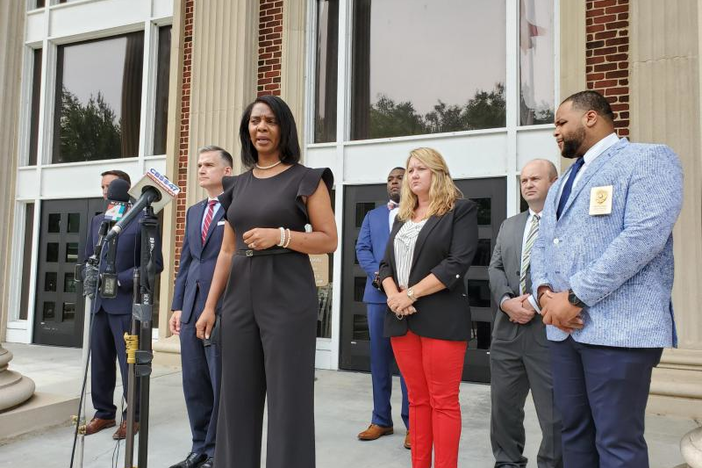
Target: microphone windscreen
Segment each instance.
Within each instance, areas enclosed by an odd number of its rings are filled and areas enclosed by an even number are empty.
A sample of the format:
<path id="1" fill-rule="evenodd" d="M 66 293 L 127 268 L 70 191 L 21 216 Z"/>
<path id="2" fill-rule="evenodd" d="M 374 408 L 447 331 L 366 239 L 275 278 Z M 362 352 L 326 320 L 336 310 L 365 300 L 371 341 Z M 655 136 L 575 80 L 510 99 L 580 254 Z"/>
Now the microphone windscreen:
<path id="1" fill-rule="evenodd" d="M 110 183 L 108 187 L 107 196 L 108 200 L 124 202 L 126 203 L 130 201 L 130 197 L 128 192 L 130 188 L 130 184 L 126 181 L 122 179 L 118 178 Z"/>

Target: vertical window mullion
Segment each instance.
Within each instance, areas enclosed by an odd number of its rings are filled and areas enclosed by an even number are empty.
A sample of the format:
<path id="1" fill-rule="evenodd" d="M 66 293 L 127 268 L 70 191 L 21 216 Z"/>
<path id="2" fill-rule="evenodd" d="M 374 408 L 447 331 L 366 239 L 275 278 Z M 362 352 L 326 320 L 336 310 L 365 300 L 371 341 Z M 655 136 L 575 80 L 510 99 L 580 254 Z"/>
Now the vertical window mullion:
<path id="1" fill-rule="evenodd" d="M 505 89 L 506 111 L 507 143 L 507 198 L 507 217 L 519 213 L 519 198 L 520 190 L 518 180 L 515 176 L 519 172 L 518 163 L 518 154 L 517 129 L 519 117 L 519 28 L 519 0 L 506 0 L 506 78 Z"/>
<path id="2" fill-rule="evenodd" d="M 153 66 L 156 61 L 156 57 L 158 46 L 158 41 L 153 39 L 159 35 L 153 33 L 159 29 L 149 21 L 145 21 L 144 27 L 143 68 L 142 77 L 141 108 L 138 154 L 139 158 L 142 162 L 147 152 L 151 153 L 153 148 L 154 98 L 156 71 Z"/>

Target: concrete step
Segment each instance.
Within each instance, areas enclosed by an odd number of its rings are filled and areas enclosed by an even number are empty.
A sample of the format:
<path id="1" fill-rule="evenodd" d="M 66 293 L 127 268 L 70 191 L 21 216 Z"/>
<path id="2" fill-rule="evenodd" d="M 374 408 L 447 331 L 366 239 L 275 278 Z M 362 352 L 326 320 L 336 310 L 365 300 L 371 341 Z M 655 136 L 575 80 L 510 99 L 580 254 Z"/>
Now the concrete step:
<path id="1" fill-rule="evenodd" d="M 0 445 L 9 441 L 5 440 L 31 432 L 41 430 L 51 427 L 70 423 L 71 416 L 77 414 L 79 398 L 42 392 L 36 392 L 27 402 L 13 409 L 0 413 Z"/>

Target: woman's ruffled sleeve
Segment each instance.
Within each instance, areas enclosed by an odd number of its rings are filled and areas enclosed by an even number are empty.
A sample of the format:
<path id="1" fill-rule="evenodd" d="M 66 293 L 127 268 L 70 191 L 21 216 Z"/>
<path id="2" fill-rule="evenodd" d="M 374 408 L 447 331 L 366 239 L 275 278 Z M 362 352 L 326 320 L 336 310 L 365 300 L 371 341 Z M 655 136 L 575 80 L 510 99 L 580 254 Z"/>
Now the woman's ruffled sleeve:
<path id="1" fill-rule="evenodd" d="M 226 219 L 226 214 L 230 205 L 231 205 L 233 198 L 233 192 L 236 185 L 237 176 L 225 176 L 222 180 L 224 191 L 218 198 L 223 208 L 224 212 L 224 216 Z"/>
<path id="2" fill-rule="evenodd" d="M 324 182 L 330 195 L 331 196 L 334 179 L 332 171 L 328 168 L 306 168 L 307 172 L 303 177 L 300 183 L 297 194 L 297 205 L 307 216 L 307 208 L 303 197 L 308 197 L 315 193 L 319 185 L 320 179 Z"/>

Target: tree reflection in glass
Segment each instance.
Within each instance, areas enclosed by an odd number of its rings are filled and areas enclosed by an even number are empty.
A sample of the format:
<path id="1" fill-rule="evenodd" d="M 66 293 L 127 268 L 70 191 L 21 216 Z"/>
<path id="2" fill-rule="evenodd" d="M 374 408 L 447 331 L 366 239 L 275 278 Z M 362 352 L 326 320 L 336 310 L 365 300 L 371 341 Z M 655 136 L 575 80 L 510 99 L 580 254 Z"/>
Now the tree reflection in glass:
<path id="1" fill-rule="evenodd" d="M 56 163 L 112 159 L 138 156 L 143 59 L 143 31 L 111 38 L 59 46 L 57 52 L 57 84 L 52 161 Z"/>
<path id="2" fill-rule="evenodd" d="M 351 139 L 377 138 L 502 127 L 506 125 L 505 101 L 506 55 L 505 2 L 490 0 L 444 0 L 440 2 L 425 0 L 355 0 L 353 23 L 351 102 Z"/>

